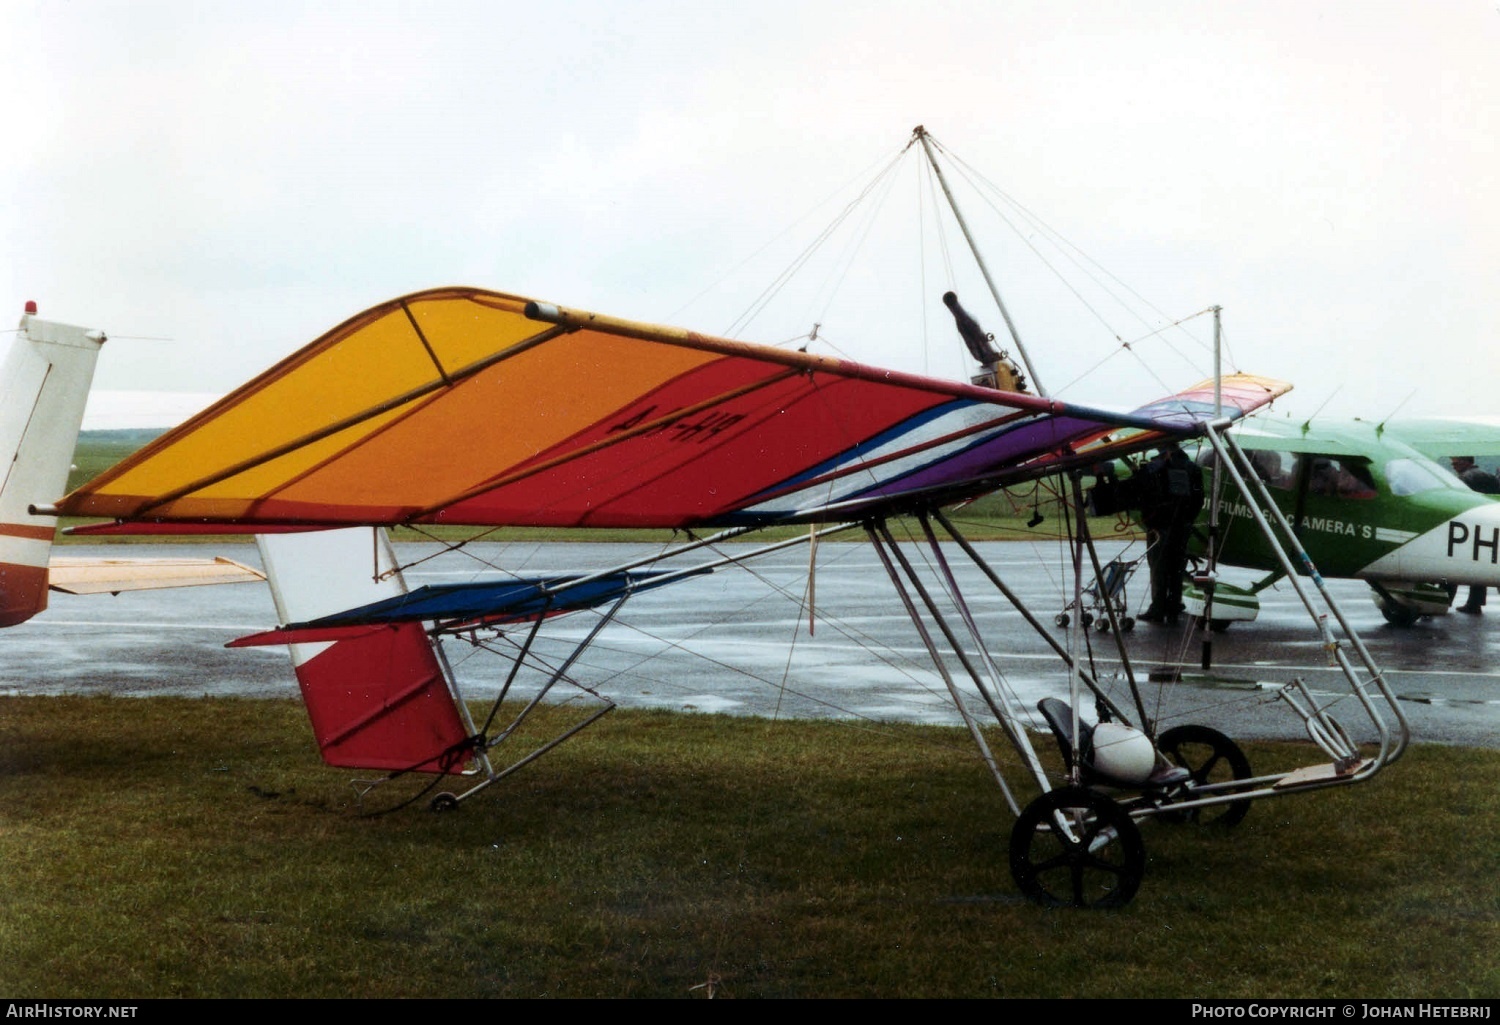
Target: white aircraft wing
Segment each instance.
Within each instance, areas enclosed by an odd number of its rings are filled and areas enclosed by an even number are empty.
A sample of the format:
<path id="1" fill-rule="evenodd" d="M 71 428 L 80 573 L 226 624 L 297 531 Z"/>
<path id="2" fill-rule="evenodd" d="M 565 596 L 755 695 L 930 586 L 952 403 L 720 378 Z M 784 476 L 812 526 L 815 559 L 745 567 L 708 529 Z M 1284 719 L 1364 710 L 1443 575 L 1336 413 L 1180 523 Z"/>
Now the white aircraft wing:
<path id="1" fill-rule="evenodd" d="M 101 559 L 57 557 L 49 562 L 48 582 L 51 589 L 70 594 L 92 594 L 228 583 L 255 582 L 266 580 L 261 571 L 227 558 L 105 558 Z"/>

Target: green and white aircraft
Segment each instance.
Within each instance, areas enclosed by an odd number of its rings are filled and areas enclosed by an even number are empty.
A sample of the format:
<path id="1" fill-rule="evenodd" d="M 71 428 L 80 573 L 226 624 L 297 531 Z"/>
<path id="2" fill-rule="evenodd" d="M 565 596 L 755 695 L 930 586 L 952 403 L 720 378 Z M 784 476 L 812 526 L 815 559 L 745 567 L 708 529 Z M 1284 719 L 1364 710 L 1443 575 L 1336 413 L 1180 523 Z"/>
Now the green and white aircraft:
<path id="1" fill-rule="evenodd" d="M 1500 424 L 1479 421 L 1417 420 L 1379 424 L 1358 420 L 1304 422 L 1266 417 L 1246 421 L 1232 429 L 1272 499 L 1296 531 L 1321 576 L 1366 579 L 1384 616 L 1392 625 L 1411 625 L 1424 616 L 1446 614 L 1457 585 L 1500 585 L 1500 500 L 1471 490 L 1447 467 L 1447 456 L 1471 455 L 1488 468 L 1500 457 Z M 1219 563 L 1268 571 L 1268 575 L 1246 588 L 1217 582 L 1210 606 L 1199 587 L 1184 588 L 1186 613 L 1207 618 L 1216 630 L 1257 617 L 1258 593 L 1285 576 L 1232 485 L 1225 481 L 1219 513 Z M 1204 556 L 1209 514 L 1205 505 L 1193 552 Z M 1211 453 L 1204 449 L 1199 462 L 1211 466 Z"/>

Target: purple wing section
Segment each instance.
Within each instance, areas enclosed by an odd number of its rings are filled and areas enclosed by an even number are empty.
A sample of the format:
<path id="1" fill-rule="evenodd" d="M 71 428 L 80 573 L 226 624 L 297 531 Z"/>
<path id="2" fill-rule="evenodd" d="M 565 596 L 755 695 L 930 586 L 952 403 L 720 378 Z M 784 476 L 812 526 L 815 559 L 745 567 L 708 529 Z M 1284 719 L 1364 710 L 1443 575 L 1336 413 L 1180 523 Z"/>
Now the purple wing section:
<path id="1" fill-rule="evenodd" d="M 1193 435 L 1218 415 L 1211 381 L 1156 401 L 1128 414 L 1066 406 L 1055 412 L 1009 411 L 1004 415 L 981 403 L 960 400 L 908 421 L 783 484 L 751 498 L 730 521 L 748 523 L 852 516 L 883 507 L 957 500 L 1013 483 L 1158 444 L 1163 438 Z M 1222 416 L 1231 420 L 1259 408 L 1290 389 L 1282 382 L 1242 374 L 1224 379 Z"/>

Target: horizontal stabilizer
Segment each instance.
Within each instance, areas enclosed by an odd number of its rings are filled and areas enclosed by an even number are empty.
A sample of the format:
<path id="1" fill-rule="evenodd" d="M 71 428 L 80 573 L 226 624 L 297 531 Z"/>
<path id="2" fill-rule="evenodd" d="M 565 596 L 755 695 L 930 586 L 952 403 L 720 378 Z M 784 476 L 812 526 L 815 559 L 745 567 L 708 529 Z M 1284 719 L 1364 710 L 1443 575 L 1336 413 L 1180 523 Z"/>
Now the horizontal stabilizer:
<path id="1" fill-rule="evenodd" d="M 138 559 L 93 559 L 62 557 L 50 560 L 49 583 L 52 589 L 64 593 L 80 595 L 229 583 L 259 582 L 265 580 L 265 575 L 258 570 L 223 557 L 208 559 L 146 558 Z"/>

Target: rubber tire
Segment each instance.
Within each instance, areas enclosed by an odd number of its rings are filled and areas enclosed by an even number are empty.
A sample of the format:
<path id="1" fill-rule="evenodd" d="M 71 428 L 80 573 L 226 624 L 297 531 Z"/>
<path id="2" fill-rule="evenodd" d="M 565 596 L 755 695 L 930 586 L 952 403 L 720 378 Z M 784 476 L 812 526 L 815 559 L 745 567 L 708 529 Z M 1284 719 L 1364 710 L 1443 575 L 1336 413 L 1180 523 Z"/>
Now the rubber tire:
<path id="1" fill-rule="evenodd" d="M 1380 610 L 1383 617 L 1388 624 L 1402 628 L 1414 626 L 1421 617 L 1421 613 L 1407 606 L 1397 604 L 1389 601 L 1380 603 Z"/>
<path id="2" fill-rule="evenodd" d="M 1252 774 L 1249 761 L 1237 744 L 1226 735 L 1210 727 L 1194 724 L 1184 724 L 1167 729 L 1157 739 L 1157 748 L 1173 763 L 1190 770 L 1194 784 L 1219 783 L 1250 778 Z M 1226 829 L 1237 825 L 1246 815 L 1252 802 L 1249 798 L 1217 806 L 1190 809 L 1161 816 L 1170 821 L 1189 822 Z"/>
<path id="3" fill-rule="evenodd" d="M 1138 889 L 1145 871 L 1145 849 L 1139 830 L 1129 814 L 1113 800 L 1085 788 L 1071 787 L 1049 791 L 1031 802 L 1017 819 L 1011 833 L 1009 855 L 1012 875 L 1025 897 L 1043 907 L 1068 907 L 1102 909 L 1123 907 L 1131 901 Z M 1054 818 L 1059 813 L 1066 816 L 1076 834 L 1071 838 L 1062 832 Z M 1089 849 L 1102 840 L 1097 850 Z"/>

